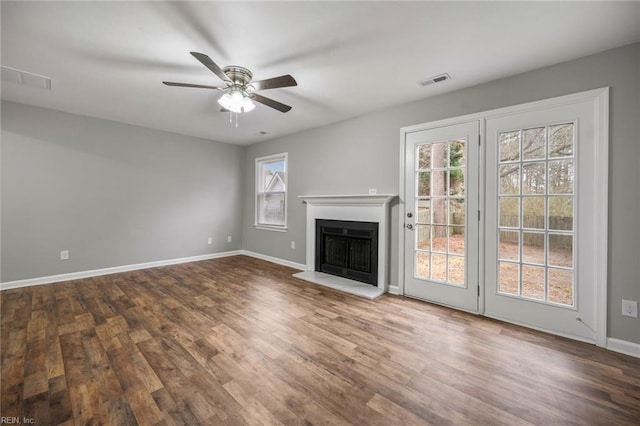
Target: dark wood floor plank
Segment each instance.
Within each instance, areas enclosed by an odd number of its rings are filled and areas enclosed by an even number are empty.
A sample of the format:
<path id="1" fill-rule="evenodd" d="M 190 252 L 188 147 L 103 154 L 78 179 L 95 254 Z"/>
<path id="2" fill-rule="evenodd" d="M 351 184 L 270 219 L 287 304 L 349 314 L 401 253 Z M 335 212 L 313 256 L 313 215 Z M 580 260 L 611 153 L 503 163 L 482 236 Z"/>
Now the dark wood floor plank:
<path id="1" fill-rule="evenodd" d="M 411 299 L 389 295 L 371 301 L 297 280 L 290 268 L 243 256 L 236 256 L 0 292 L 1 415 L 33 418 L 37 424 L 186 425 L 323 424 L 384 425 L 467 425 L 595 424 L 637 425 L 640 418 L 640 363 L 636 359 L 584 344 Z"/>

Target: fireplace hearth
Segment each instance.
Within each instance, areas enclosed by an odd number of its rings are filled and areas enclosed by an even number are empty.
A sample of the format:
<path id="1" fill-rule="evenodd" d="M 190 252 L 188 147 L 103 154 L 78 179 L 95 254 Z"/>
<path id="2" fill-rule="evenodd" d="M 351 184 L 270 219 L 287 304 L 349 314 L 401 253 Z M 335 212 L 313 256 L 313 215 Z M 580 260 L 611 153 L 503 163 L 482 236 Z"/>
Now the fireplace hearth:
<path id="1" fill-rule="evenodd" d="M 378 282 L 378 223 L 370 222 L 347 221 L 316 219 L 316 249 L 315 270 L 376 286 Z"/>

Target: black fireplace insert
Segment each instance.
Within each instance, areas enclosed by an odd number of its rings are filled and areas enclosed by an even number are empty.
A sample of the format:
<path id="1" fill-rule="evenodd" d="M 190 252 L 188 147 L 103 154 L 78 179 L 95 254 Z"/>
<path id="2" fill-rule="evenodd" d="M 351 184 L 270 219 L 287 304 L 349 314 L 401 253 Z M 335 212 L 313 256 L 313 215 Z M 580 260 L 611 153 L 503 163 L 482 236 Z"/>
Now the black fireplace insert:
<path id="1" fill-rule="evenodd" d="M 370 222 L 346 221 L 316 219 L 316 251 L 315 258 L 316 270 L 377 286 L 378 282 L 378 223 Z"/>

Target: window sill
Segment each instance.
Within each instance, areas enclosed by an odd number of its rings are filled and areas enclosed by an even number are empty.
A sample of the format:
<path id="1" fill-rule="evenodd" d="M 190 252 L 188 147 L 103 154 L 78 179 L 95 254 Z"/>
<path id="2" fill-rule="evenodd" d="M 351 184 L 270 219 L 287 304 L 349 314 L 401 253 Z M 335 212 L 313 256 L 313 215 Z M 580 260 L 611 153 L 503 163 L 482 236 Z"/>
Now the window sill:
<path id="1" fill-rule="evenodd" d="M 287 232 L 288 229 L 285 225 L 285 227 L 281 226 L 273 226 L 257 224 L 253 224 L 254 228 L 259 230 L 263 230 L 279 232 Z"/>

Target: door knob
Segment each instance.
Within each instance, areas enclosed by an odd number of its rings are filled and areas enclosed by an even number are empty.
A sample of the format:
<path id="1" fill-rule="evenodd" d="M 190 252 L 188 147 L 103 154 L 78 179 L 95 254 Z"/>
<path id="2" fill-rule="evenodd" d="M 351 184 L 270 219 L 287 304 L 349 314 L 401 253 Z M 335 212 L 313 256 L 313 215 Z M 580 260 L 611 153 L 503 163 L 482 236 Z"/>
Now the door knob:
<path id="1" fill-rule="evenodd" d="M 414 229 L 413 228 L 413 225 L 409 224 L 406 224 L 406 228 L 410 230 Z"/>

